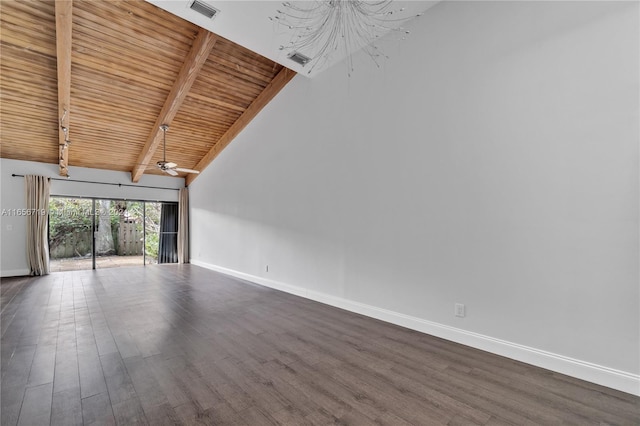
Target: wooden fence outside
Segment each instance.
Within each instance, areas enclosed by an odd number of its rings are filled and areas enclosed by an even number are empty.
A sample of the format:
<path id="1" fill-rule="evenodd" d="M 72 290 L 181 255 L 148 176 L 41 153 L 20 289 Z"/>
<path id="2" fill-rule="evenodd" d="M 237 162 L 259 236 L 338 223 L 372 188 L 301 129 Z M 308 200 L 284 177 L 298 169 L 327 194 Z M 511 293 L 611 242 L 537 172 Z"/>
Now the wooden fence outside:
<path id="1" fill-rule="evenodd" d="M 91 254 L 92 246 L 92 232 L 89 230 L 76 230 L 76 231 L 66 234 L 62 242 L 50 249 L 50 256 L 52 259 L 56 259 L 80 257 L 86 256 Z"/>
<path id="2" fill-rule="evenodd" d="M 121 222 L 119 227 L 117 241 L 117 254 L 122 256 L 135 255 L 143 255 L 143 233 L 142 226 L 136 223 L 130 222 Z"/>
<path id="3" fill-rule="evenodd" d="M 50 256 L 53 259 L 59 259 L 79 257 L 83 257 L 91 254 L 92 246 L 92 231 L 88 230 L 77 230 L 66 235 L 61 243 L 54 247 L 51 247 Z M 143 240 L 143 231 L 141 226 L 137 223 L 121 222 L 114 236 L 114 243 L 117 255 L 122 256 L 142 255 L 144 247 Z"/>

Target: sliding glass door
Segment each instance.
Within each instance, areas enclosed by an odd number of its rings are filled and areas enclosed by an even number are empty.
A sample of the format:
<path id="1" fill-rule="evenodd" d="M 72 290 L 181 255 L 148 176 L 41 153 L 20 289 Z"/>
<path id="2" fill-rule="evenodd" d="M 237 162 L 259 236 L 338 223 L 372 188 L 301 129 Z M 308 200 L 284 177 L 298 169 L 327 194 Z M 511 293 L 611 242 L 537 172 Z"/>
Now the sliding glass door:
<path id="1" fill-rule="evenodd" d="M 78 270 L 177 262 L 177 203 L 168 203 L 103 199 L 88 199 L 52 197 L 50 201 L 49 243 L 50 245 L 51 271 Z"/>

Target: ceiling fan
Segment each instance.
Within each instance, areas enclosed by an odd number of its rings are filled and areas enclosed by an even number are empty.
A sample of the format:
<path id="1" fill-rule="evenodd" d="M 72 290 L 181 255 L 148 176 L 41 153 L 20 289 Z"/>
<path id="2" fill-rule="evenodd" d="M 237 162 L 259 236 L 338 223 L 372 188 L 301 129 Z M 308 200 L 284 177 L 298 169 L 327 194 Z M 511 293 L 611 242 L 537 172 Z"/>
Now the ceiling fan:
<path id="1" fill-rule="evenodd" d="M 163 160 L 156 163 L 156 167 L 166 173 L 173 176 L 177 176 L 179 172 L 190 173 L 194 173 L 196 174 L 201 173 L 197 170 L 184 168 L 179 168 L 176 163 L 166 161 L 166 133 L 169 128 L 169 124 L 163 124 L 159 127 L 163 132 Z"/>

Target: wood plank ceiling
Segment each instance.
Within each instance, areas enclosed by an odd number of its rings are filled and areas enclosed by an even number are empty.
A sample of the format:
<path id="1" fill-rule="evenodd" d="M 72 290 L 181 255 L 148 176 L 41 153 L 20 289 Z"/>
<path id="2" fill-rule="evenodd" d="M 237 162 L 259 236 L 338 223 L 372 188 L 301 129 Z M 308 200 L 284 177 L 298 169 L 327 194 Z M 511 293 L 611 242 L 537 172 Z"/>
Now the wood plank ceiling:
<path id="1" fill-rule="evenodd" d="M 63 4 L 71 1 L 11 0 L 0 4 L 0 47 L 2 52 L 0 78 L 1 157 L 6 158 L 60 164 L 64 176 L 62 154 L 68 154 L 68 165 L 131 172 L 133 181 L 137 181 L 143 173 L 164 174 L 153 165 L 162 159 L 162 133 L 158 126 L 163 123 L 171 124 L 167 136 L 167 159 L 183 168 L 204 169 L 296 73 L 289 69 L 143 1 L 73 0 L 70 60 L 69 107 L 64 106 L 64 77 L 59 79 L 58 65 L 64 66 L 64 42 L 59 39 L 64 35 Z M 63 123 L 68 130 L 65 135 L 61 129 L 61 120 L 68 107 Z M 66 138 L 71 142 L 66 150 L 59 148 Z M 187 184 L 198 175 L 188 175 Z M 58 16 L 58 32 L 56 32 L 56 12 Z"/>

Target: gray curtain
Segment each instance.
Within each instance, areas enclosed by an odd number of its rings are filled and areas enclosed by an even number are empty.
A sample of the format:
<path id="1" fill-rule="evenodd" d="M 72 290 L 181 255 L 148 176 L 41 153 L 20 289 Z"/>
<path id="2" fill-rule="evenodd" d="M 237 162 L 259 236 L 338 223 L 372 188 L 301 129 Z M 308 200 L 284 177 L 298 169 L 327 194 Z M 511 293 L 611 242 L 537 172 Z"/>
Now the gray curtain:
<path id="1" fill-rule="evenodd" d="M 188 188 L 180 188 L 179 196 L 178 219 L 178 232 L 177 236 L 178 240 L 177 244 L 178 258 L 178 263 L 189 263 L 189 220 Z"/>
<path id="2" fill-rule="evenodd" d="M 178 220 L 178 205 L 175 203 L 161 203 L 160 230 L 158 252 L 158 263 L 178 263 L 177 242 Z"/>
<path id="3" fill-rule="evenodd" d="M 27 215 L 26 214 L 27 230 L 27 257 L 30 270 L 30 275 L 44 275 L 49 274 L 48 220 L 49 208 L 50 182 L 47 177 L 34 175 L 25 175 L 25 192 Z"/>

